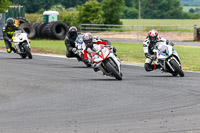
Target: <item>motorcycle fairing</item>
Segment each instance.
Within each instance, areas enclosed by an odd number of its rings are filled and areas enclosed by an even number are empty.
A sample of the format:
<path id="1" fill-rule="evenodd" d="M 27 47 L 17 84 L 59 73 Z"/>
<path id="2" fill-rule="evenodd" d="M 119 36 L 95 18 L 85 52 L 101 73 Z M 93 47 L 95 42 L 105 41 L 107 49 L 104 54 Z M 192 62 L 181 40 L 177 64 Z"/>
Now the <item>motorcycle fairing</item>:
<path id="1" fill-rule="evenodd" d="M 100 45 L 100 51 L 99 51 L 96 53 L 93 52 L 91 53 L 92 59 L 93 62 L 98 63 L 104 60 L 109 56 L 110 52 L 110 50 L 106 47 L 105 47 L 102 45 Z"/>

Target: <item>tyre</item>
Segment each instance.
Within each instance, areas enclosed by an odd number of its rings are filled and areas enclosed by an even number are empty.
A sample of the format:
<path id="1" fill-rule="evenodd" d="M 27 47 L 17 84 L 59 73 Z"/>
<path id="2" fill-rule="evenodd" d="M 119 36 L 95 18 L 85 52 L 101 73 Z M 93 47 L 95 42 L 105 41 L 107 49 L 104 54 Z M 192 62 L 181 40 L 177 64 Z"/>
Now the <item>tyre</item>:
<path id="1" fill-rule="evenodd" d="M 116 79 L 121 80 L 122 80 L 122 74 L 121 74 L 115 69 L 116 68 L 112 66 L 109 60 L 108 62 L 107 60 L 106 64 L 105 64 L 108 69 L 113 75 Z"/>
<path id="2" fill-rule="evenodd" d="M 174 77 L 178 75 L 178 73 L 176 72 L 171 74 L 173 75 L 171 76 L 175 76 Z"/>
<path id="3" fill-rule="evenodd" d="M 28 38 L 34 38 L 36 33 L 35 29 L 34 28 L 33 29 L 31 25 L 27 23 L 24 23 L 20 25 L 20 29 L 21 28 L 28 34 Z"/>
<path id="4" fill-rule="evenodd" d="M 170 62 L 170 63 L 176 72 L 182 77 L 184 77 L 184 73 L 181 68 L 177 63 L 176 61 L 172 59 Z"/>
<path id="5" fill-rule="evenodd" d="M 53 38 L 54 35 L 53 34 L 51 30 L 51 28 L 55 22 L 53 21 L 54 22 L 49 22 L 49 23 L 44 26 L 46 27 L 44 27 L 42 32 L 46 38 Z"/>
<path id="6" fill-rule="evenodd" d="M 65 23 L 57 21 L 55 22 L 51 22 L 47 28 L 46 30 L 48 35 L 53 39 L 61 39 L 61 40 L 65 39 L 66 35 L 68 31 L 68 27 Z"/>
<path id="7" fill-rule="evenodd" d="M 52 30 L 52 31 L 56 39 L 63 39 L 61 40 L 65 39 L 65 37 L 68 31 L 68 27 L 65 23 L 61 22 L 57 22 L 53 25 Z"/>
<path id="8" fill-rule="evenodd" d="M 25 45 L 23 45 L 24 50 L 25 50 L 26 54 L 30 60 L 31 58 L 32 60 L 32 55 L 30 50 L 27 46 L 26 43 Z"/>
<path id="9" fill-rule="evenodd" d="M 38 25 L 37 28 L 36 32 L 38 37 L 44 37 L 43 30 L 43 28 L 49 23 L 42 23 Z"/>
<path id="10" fill-rule="evenodd" d="M 87 67 L 91 67 L 91 64 L 84 62 L 84 63 Z"/>
<path id="11" fill-rule="evenodd" d="M 26 18 L 20 17 L 18 17 L 14 18 L 20 21 L 20 24 L 27 23 L 29 24 L 30 23 Z"/>
<path id="12" fill-rule="evenodd" d="M 24 59 L 25 59 L 27 55 L 25 54 L 20 54 L 21 58 Z"/>

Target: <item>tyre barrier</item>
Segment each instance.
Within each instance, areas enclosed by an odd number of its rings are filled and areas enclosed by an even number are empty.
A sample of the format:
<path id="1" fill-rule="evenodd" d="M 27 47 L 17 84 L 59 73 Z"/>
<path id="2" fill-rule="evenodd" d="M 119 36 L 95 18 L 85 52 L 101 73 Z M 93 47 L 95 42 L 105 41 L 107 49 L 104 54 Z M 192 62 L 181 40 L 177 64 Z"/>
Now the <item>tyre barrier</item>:
<path id="1" fill-rule="evenodd" d="M 28 38 L 32 39 L 33 38 L 35 37 L 36 32 L 34 28 L 28 23 L 22 23 L 21 25 L 20 23 L 20 28 L 21 28 L 28 34 Z"/>
<path id="2" fill-rule="evenodd" d="M 63 39 L 61 40 L 65 39 L 66 35 L 68 31 L 68 27 L 67 24 L 63 23 L 64 22 L 55 21 L 47 23 L 39 23 L 41 22 L 30 23 L 27 19 L 20 17 L 14 19 L 18 19 L 20 22 L 20 26 L 18 26 L 25 30 L 25 32 L 27 32 L 29 38 L 31 38 L 31 39 L 35 37 L 42 38 L 58 39 Z"/>
<path id="3" fill-rule="evenodd" d="M 64 39 L 68 31 L 68 27 L 65 23 L 57 21 L 54 21 L 49 23 L 42 29 L 42 33 L 46 36 L 45 37 L 53 39 Z"/>
<path id="4" fill-rule="evenodd" d="M 43 28 L 49 23 L 40 23 L 36 28 L 37 37 L 42 38 L 46 37 L 45 36 L 43 33 Z"/>

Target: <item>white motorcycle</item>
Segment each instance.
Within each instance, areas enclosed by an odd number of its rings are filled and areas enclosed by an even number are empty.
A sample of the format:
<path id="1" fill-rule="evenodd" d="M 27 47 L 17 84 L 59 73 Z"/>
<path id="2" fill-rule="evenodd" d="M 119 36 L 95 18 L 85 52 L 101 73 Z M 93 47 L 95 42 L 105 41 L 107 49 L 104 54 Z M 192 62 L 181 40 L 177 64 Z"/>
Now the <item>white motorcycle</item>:
<path id="1" fill-rule="evenodd" d="M 12 36 L 13 41 L 16 51 L 16 53 L 20 55 L 22 59 L 23 58 L 26 58 L 28 56 L 29 59 L 32 59 L 32 55 L 30 47 L 30 45 L 27 34 L 22 32 L 22 31 L 19 30 L 19 31 L 14 32 L 13 37 Z"/>
<path id="2" fill-rule="evenodd" d="M 93 63 L 93 67 L 96 68 L 100 69 L 103 73 L 104 74 L 108 76 L 114 77 L 119 80 L 122 80 L 121 65 L 121 63 L 119 59 L 111 52 L 109 48 L 103 45 L 97 45 L 96 50 L 96 52 L 92 52 L 91 54 L 91 58 Z"/>
<path id="3" fill-rule="evenodd" d="M 171 45 L 166 45 L 166 42 L 158 42 L 154 48 L 153 51 L 155 54 L 157 58 L 157 59 L 154 60 L 154 62 L 156 65 L 160 65 L 161 66 L 161 70 L 164 72 L 168 72 L 172 74 L 174 76 L 181 75 L 179 76 L 184 77 L 184 71 L 183 73 L 181 64 L 180 59 L 177 52 L 173 49 Z"/>
<path id="4" fill-rule="evenodd" d="M 76 40 L 75 42 L 75 46 L 77 50 L 74 52 L 78 57 L 77 58 L 78 60 L 83 62 L 87 67 L 91 67 L 91 64 L 87 58 L 89 56 L 86 50 L 86 46 L 85 43 L 84 43 L 81 35 L 79 35 Z"/>

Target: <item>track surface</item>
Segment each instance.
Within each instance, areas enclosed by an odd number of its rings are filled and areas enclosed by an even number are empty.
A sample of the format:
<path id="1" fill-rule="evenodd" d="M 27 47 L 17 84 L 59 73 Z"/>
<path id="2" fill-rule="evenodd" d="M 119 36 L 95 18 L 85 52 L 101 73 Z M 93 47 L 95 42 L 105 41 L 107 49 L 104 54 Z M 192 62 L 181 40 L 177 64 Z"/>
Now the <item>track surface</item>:
<path id="1" fill-rule="evenodd" d="M 26 59 L 20 59 L 18 55 L 14 54 L 9 54 L 0 52 L 0 104 L 0 133 L 175 133 L 173 132 L 182 133 L 200 133 L 200 79 L 200 73 L 185 72 L 186 76 L 182 78 L 178 77 L 173 77 L 169 74 L 156 71 L 149 73 L 145 72 L 143 68 L 138 66 L 122 65 L 123 81 L 118 81 L 112 78 L 102 75 L 100 71 L 96 73 L 90 68 L 86 68 L 83 63 L 80 63 L 76 60 L 72 60 L 64 58 L 38 56 L 34 55 L 32 60 Z"/>

